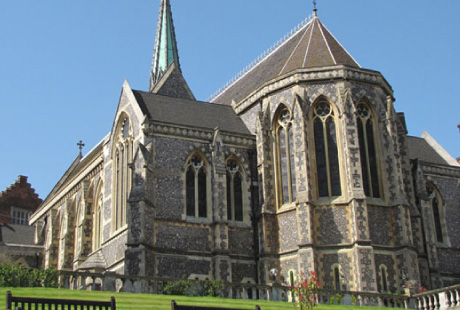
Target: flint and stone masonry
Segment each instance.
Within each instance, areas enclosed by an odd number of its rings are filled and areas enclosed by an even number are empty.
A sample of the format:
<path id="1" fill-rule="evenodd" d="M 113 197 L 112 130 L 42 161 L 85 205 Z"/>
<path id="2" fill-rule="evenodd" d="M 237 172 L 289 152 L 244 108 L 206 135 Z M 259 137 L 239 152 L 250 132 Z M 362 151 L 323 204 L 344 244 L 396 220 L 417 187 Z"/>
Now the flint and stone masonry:
<path id="1" fill-rule="evenodd" d="M 368 292 L 401 292 L 408 284 L 435 288 L 460 282 L 460 201 L 460 166 L 427 135 L 421 138 L 408 136 L 403 114 L 396 112 L 393 89 L 380 72 L 360 67 L 323 25 L 316 15 L 258 63 L 208 102 L 197 101 L 182 75 L 169 0 L 162 0 L 153 60 L 150 92 L 134 91 L 125 80 L 112 129 L 85 157 L 78 156 L 30 220 L 36 227 L 37 243 L 44 242 L 44 266 L 66 270 L 108 271 L 126 275 L 181 279 L 222 280 L 226 282 L 291 285 L 304 274 L 315 271 L 326 289 Z M 277 278 L 269 277 L 271 268 L 277 269 Z"/>

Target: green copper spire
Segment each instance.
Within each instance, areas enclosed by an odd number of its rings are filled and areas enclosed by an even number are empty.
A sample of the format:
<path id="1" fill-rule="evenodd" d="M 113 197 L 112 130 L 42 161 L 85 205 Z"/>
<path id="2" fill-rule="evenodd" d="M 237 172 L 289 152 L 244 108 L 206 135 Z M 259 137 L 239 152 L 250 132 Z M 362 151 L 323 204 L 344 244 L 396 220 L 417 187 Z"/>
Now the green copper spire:
<path id="1" fill-rule="evenodd" d="M 158 23 L 152 64 L 149 90 L 152 91 L 159 80 L 163 75 L 171 64 L 174 62 L 176 67 L 180 70 L 179 60 L 176 40 L 172 16 L 171 8 L 169 0 L 161 0 L 160 6 Z"/>

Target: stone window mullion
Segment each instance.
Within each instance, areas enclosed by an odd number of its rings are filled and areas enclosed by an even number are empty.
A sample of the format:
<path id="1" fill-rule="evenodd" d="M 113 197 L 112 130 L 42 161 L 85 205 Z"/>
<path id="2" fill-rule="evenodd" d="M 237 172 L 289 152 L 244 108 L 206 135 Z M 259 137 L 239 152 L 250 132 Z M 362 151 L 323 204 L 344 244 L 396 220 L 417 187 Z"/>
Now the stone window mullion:
<path id="1" fill-rule="evenodd" d="M 199 189 L 198 172 L 196 168 L 195 170 L 194 182 L 195 196 L 195 200 L 194 198 L 195 204 L 195 217 L 198 218 L 199 214 Z"/>

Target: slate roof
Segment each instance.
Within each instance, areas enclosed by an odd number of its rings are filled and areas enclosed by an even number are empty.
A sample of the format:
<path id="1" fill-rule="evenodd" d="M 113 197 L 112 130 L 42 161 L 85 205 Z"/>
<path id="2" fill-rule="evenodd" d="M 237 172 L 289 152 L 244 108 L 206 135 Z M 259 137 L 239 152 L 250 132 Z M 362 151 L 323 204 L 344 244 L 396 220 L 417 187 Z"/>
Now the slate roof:
<path id="1" fill-rule="evenodd" d="M 107 267 L 107 263 L 102 251 L 98 251 L 94 253 L 89 257 L 89 258 L 78 267 L 78 270 L 93 270 L 91 269 L 98 270 L 105 270 Z"/>
<path id="2" fill-rule="evenodd" d="M 10 229 L 3 227 L 2 230 L 2 234 L 3 240 L 5 244 L 24 245 L 34 245 L 35 227 L 33 226 L 21 225 L 17 225 L 9 224 L 16 231 L 11 231 Z"/>
<path id="3" fill-rule="evenodd" d="M 407 139 L 410 159 L 417 159 L 425 162 L 434 163 L 432 164 L 450 165 L 443 158 L 443 157 L 436 152 L 428 143 L 425 139 L 411 136 L 407 136 Z"/>
<path id="4" fill-rule="evenodd" d="M 249 71 L 238 80 L 212 99 L 212 102 L 223 104 L 231 104 L 232 100 L 238 102 L 243 99 L 268 81 L 297 69 L 305 69 L 341 65 L 347 65 L 353 67 L 360 68 L 360 66 L 326 28 L 316 16 L 312 20 L 307 23 L 291 36 L 285 42 L 263 59 Z"/>
<path id="5" fill-rule="evenodd" d="M 133 90 L 136 99 L 142 110 L 151 120 L 174 125 L 189 127 L 196 127 L 210 130 L 214 130 L 217 126 L 222 131 L 238 134 L 247 135 L 252 135 L 244 123 L 236 114 L 231 106 L 222 105 L 179 98 L 175 98 L 156 94 Z"/>

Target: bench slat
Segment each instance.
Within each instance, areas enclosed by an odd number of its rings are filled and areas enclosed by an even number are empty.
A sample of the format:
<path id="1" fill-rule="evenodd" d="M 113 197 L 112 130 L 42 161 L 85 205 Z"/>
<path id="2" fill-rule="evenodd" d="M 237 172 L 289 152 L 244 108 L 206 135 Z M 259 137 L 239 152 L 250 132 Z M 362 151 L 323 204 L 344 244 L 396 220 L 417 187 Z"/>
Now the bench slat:
<path id="1" fill-rule="evenodd" d="M 93 309 L 94 310 L 100 309 L 98 310 L 116 310 L 116 305 L 115 298 L 112 296 L 110 301 L 91 301 L 85 300 L 63 299 L 38 298 L 28 297 L 18 297 L 12 296 L 12 294 L 9 290 L 7 293 L 7 310 L 13 310 L 19 307 L 23 310 L 33 310 L 40 310 L 40 304 L 41 306 L 41 310 L 46 310 L 47 307 L 50 310 L 71 310 L 85 310 L 85 306 L 87 310 Z M 11 307 L 14 305 L 14 308 Z"/>
<path id="2" fill-rule="evenodd" d="M 171 302 L 171 309 L 174 310 L 242 310 L 244 309 L 231 308 L 211 307 L 196 306 L 182 305 L 177 305 L 177 304 L 173 299 Z M 255 310 L 261 310 L 261 309 L 257 304 L 255 307 Z"/>

